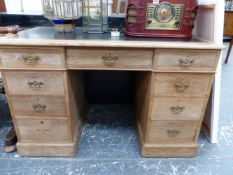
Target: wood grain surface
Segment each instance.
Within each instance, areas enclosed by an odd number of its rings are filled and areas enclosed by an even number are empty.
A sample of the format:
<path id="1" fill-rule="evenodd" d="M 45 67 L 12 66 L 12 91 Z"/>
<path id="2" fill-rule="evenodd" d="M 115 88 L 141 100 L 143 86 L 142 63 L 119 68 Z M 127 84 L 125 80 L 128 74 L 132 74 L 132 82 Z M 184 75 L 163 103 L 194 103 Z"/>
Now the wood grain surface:
<path id="1" fill-rule="evenodd" d="M 60 69 L 64 68 L 64 53 L 63 48 L 44 48 L 42 49 L 38 47 L 17 48 L 13 47 L 9 48 L 10 47 L 6 48 L 0 48 L 1 57 L 0 58 L 0 65 L 4 68 L 8 68 L 27 69 L 34 69 L 32 70 L 39 69 Z"/>
<path id="2" fill-rule="evenodd" d="M 71 142 L 72 140 L 71 136 L 69 132 L 69 129 L 67 125 L 68 124 L 66 119 L 58 119 L 54 120 L 50 119 L 21 119 L 17 118 L 16 120 L 17 124 L 19 127 L 19 138 L 20 142 L 24 142 L 47 143 L 60 143 Z"/>
<path id="3" fill-rule="evenodd" d="M 67 111 L 65 103 L 65 100 L 63 96 L 50 96 L 52 95 L 46 96 L 37 95 L 33 96 L 22 96 L 17 95 L 19 96 L 12 96 L 10 97 L 12 101 L 13 106 L 16 117 L 30 117 L 28 118 L 42 117 L 47 118 L 45 117 L 60 118 L 67 118 Z"/>
<path id="4" fill-rule="evenodd" d="M 232 36 L 233 34 L 233 12 L 229 11 L 227 11 L 226 13 L 225 11 L 224 26 L 224 35 L 227 36 Z"/>
<path id="5" fill-rule="evenodd" d="M 218 60 L 220 52 L 211 50 L 200 51 L 199 49 L 198 51 L 192 50 L 185 50 L 187 51 L 181 50 L 165 50 L 159 49 L 155 51 L 155 61 L 154 65 L 154 69 L 159 70 L 172 70 L 181 72 L 184 71 L 194 71 L 198 72 L 203 71 L 215 71 L 218 63 Z"/>
<path id="6" fill-rule="evenodd" d="M 151 116 L 153 120 L 195 120 L 193 119 L 199 120 L 204 109 L 206 100 L 205 98 L 188 98 L 174 97 L 176 98 L 170 97 L 156 97 L 154 98 L 152 114 Z M 172 108 L 181 108 L 183 109 L 179 112 L 172 110 Z"/>
<path id="7" fill-rule="evenodd" d="M 53 95 L 64 96 L 64 91 L 63 76 L 63 72 L 57 71 L 59 72 L 41 71 L 43 72 L 31 71 L 19 71 L 21 72 L 13 71 L 9 71 L 5 74 L 9 90 L 10 95 Z M 43 82 L 41 83 L 44 84 L 39 87 L 30 86 L 29 82 Z"/>
<path id="8" fill-rule="evenodd" d="M 67 49 L 66 56 L 67 54 L 67 65 L 69 69 L 76 68 L 92 68 L 97 69 L 95 68 L 108 69 L 117 68 L 126 70 L 131 68 L 138 69 L 148 69 L 152 67 L 153 51 L 154 50 L 146 49 L 131 49 L 133 50 L 127 49 L 117 49 L 89 48 L 85 48 L 83 49 Z"/>
<path id="9" fill-rule="evenodd" d="M 195 141 L 195 137 L 197 129 L 198 123 L 197 121 L 153 121 L 151 124 L 151 128 L 150 130 L 148 143 L 158 143 L 162 144 L 163 143 L 167 144 L 182 143 L 192 143 Z M 169 136 L 168 131 L 168 130 L 172 130 L 174 129 L 180 132 L 177 135 L 173 136 Z"/>
<path id="10" fill-rule="evenodd" d="M 155 83 L 156 81 L 154 88 L 154 96 L 163 96 L 178 97 L 176 96 L 183 97 L 208 97 L 209 95 L 209 88 L 211 88 L 212 84 L 212 75 L 208 74 L 193 74 L 185 73 L 187 74 L 177 73 L 158 73 L 153 76 Z"/>

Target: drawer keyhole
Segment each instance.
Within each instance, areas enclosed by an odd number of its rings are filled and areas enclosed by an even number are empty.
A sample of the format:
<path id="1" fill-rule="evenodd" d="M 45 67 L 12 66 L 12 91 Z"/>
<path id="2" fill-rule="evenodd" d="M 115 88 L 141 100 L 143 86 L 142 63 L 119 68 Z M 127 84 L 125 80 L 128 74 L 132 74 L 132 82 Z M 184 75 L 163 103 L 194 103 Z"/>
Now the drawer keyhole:
<path id="1" fill-rule="evenodd" d="M 41 121 L 41 124 L 44 124 L 44 121 Z"/>

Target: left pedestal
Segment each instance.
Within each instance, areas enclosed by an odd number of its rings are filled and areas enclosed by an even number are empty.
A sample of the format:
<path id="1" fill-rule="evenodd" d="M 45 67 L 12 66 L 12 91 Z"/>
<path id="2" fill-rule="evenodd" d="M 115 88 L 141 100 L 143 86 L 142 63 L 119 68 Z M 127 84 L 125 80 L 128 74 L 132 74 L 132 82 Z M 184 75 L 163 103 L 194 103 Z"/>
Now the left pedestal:
<path id="1" fill-rule="evenodd" d="M 83 82 L 81 73 L 76 73 L 75 77 L 74 75 L 63 69 L 53 69 L 54 64 L 64 63 L 64 59 L 62 50 L 55 50 L 53 53 L 53 49 L 43 50 L 43 52 L 38 52 L 34 53 L 33 50 L 16 48 L 13 53 L 10 49 L 1 49 L 2 56 L 1 61 L 3 69 L 2 73 L 5 88 L 14 125 L 18 139 L 17 147 L 19 155 L 24 156 L 75 156 L 81 130 L 82 118 L 81 118 L 84 107 L 83 103 L 79 103 L 80 100 L 74 97 L 83 98 L 82 85 L 76 85 Z M 13 70 L 14 64 L 21 65 L 21 70 Z M 4 69 L 7 65 L 8 69 Z M 71 84 L 71 82 L 76 82 Z"/>

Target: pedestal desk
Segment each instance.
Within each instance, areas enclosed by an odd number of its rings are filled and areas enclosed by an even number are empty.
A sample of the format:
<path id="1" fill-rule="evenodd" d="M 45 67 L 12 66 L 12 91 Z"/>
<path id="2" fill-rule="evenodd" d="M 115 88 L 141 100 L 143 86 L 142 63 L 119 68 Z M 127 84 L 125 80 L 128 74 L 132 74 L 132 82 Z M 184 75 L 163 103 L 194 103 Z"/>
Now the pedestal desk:
<path id="1" fill-rule="evenodd" d="M 85 116 L 84 75 L 86 70 L 135 71 L 136 81 L 134 102 L 135 110 L 135 118 L 142 155 L 146 157 L 184 157 L 195 156 L 197 149 L 197 139 L 200 131 L 222 46 L 212 43 L 202 42 L 197 40 L 187 41 L 181 41 L 129 38 L 122 36 L 118 39 L 111 39 L 110 34 L 96 35 L 83 34 L 78 28 L 73 34 L 58 34 L 51 28 L 37 28 L 22 32 L 17 37 L 7 37 L 0 40 L 0 65 L 11 113 L 18 138 L 17 146 L 19 155 L 24 156 L 75 156 L 78 145 L 83 120 Z"/>

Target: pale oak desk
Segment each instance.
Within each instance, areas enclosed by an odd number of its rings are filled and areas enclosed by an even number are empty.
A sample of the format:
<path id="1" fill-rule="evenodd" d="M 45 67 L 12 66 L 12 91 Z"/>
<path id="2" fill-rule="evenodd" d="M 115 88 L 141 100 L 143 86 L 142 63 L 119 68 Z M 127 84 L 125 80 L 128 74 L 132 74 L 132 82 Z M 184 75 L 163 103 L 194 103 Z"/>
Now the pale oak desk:
<path id="1" fill-rule="evenodd" d="M 23 156 L 75 156 L 81 131 L 82 121 L 85 116 L 84 77 L 85 70 L 103 70 L 132 71 L 136 72 L 135 112 L 135 116 L 142 155 L 148 157 L 178 157 L 195 156 L 197 149 L 197 140 L 205 112 L 222 46 L 212 43 L 196 41 L 158 41 L 147 39 L 141 39 L 123 38 L 111 40 L 109 34 L 101 35 L 87 35 L 78 30 L 73 34 L 56 34 L 52 28 L 37 28 L 22 32 L 17 38 L 10 37 L 0 40 L 0 66 L 14 124 L 19 141 L 17 145 L 18 153 Z"/>

